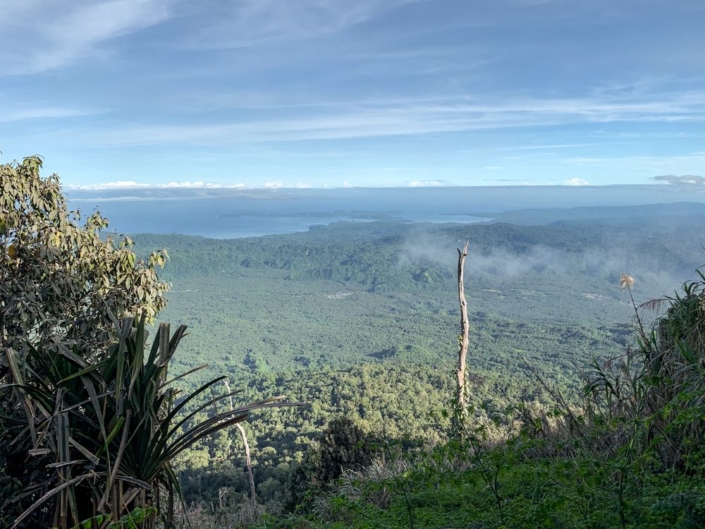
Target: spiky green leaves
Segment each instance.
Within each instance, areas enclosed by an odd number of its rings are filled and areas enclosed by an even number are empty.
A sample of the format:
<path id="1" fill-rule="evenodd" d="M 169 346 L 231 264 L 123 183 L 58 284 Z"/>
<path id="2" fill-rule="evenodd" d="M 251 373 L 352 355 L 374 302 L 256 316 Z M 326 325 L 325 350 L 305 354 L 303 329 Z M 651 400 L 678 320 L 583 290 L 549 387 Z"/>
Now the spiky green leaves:
<path id="1" fill-rule="evenodd" d="M 172 460 L 202 438 L 245 420 L 252 409 L 291 406 L 280 398 L 265 400 L 215 414 L 199 422 L 193 422 L 198 412 L 230 397 L 235 392 L 208 398 L 202 396 L 223 378 L 217 378 L 178 401 L 167 375 L 169 364 L 187 328 L 181 325 L 172 336 L 168 324 L 161 324 L 151 347 L 147 348 L 144 316 L 138 324 L 132 318 L 117 322 L 118 339 L 103 359 L 87 361 L 74 354 L 51 356 L 30 366 L 27 358 L 12 356 L 14 382 L 11 386 L 23 403 L 25 413 L 17 427 L 14 443 L 23 447 L 26 454 L 42 456 L 44 464 L 41 483 L 30 483 L 37 490 L 32 504 L 15 520 L 13 527 L 21 527 L 22 522 L 50 506 L 60 529 L 67 529 L 87 519 L 107 514 L 114 522 L 136 509 L 157 506 L 152 517 L 161 514 L 159 500 L 165 495 L 178 494 L 179 484 L 171 467 Z"/>

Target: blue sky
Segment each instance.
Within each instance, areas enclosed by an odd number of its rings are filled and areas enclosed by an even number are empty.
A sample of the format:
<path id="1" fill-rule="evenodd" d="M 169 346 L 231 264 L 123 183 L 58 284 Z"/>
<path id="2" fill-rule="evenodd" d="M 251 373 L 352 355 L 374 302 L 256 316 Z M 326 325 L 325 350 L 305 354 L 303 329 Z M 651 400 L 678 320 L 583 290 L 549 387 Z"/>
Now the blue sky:
<path id="1" fill-rule="evenodd" d="M 36 153 L 44 155 L 46 170 L 59 173 L 65 186 L 171 185 L 176 186 L 314 187 L 444 185 L 579 184 L 701 182 L 683 176 L 705 176 L 705 5 L 702 0 L 207 0 L 65 0 L 3 0 L 0 23 L 0 162 Z"/>

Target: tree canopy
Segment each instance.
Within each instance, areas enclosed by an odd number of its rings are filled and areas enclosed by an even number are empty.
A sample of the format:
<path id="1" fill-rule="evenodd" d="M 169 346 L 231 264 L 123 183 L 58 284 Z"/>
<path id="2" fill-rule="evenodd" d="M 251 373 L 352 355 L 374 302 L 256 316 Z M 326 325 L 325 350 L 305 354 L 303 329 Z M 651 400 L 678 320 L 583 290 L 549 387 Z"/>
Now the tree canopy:
<path id="1" fill-rule="evenodd" d="M 118 241 L 100 235 L 109 224 L 97 211 L 86 217 L 82 226 L 79 211 L 69 211 L 57 174 L 44 178 L 40 174 L 42 159 L 35 156 L 0 166 L 0 352 L 8 348 L 25 352 L 28 345 L 55 348 L 71 340 L 84 351 L 96 352 L 96 346 L 107 344 L 111 327 L 110 316 L 146 316 L 149 321 L 165 306 L 169 284 L 158 279 L 156 269 L 164 265 L 167 255 L 165 251 L 154 252 L 147 259 L 139 260 L 131 249 L 132 242 L 128 237 Z"/>

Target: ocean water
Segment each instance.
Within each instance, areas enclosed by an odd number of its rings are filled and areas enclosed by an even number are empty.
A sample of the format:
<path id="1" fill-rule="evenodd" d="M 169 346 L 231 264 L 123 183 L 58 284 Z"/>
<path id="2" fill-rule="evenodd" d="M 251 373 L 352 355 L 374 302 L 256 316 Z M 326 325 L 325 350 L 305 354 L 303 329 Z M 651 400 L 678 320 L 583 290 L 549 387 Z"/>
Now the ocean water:
<path id="1" fill-rule="evenodd" d="M 528 186 L 429 188 L 278 189 L 274 190 L 200 189 L 180 189 L 158 188 L 90 191 L 68 190 L 69 205 L 85 214 L 97 209 L 110 220 L 110 230 L 122 234 L 147 233 L 175 233 L 216 238 L 235 238 L 307 231 L 312 225 L 324 225 L 341 221 L 366 222 L 383 219 L 394 219 L 408 222 L 469 223 L 487 221 L 498 213 L 522 209 L 566 208 L 582 206 L 618 206 L 705 200 L 705 192 L 689 190 L 667 185 L 642 186 L 596 186 L 580 187 L 554 186 Z"/>

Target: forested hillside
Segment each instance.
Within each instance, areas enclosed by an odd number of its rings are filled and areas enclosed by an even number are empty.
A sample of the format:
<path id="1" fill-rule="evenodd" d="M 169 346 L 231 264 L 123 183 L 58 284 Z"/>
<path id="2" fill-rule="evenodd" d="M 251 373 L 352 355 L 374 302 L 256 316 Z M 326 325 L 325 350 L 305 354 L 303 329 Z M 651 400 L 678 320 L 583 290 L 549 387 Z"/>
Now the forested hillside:
<path id="1" fill-rule="evenodd" d="M 532 368 L 571 398 L 577 398 L 581 385 L 578 372 L 594 358 L 614 357 L 633 341 L 631 324 L 633 316 L 629 295 L 618 287 L 621 272 L 630 272 L 637 280 L 633 295 L 638 303 L 674 290 L 683 278 L 692 277 L 704 254 L 692 238 L 693 230 L 705 228 L 705 216 L 580 219 L 533 226 L 498 223 L 470 225 L 426 225 L 396 222 L 342 223 L 314 228 L 307 233 L 234 240 L 219 240 L 173 235 L 135 235 L 138 252 L 165 247 L 171 257 L 163 275 L 173 286 L 162 320 L 190 325 L 177 366 L 183 371 L 206 362 L 210 369 L 195 376 L 194 381 L 227 373 L 234 388 L 243 389 L 243 400 L 282 394 L 307 404 L 304 409 L 264 412 L 248 427 L 260 500 L 284 503 L 291 467 L 301 460 L 327 423 L 336 416 L 346 415 L 369 432 L 384 432 L 390 439 L 415 438 L 421 443 L 437 442 L 446 436 L 458 326 L 457 294 L 454 274 L 455 248 L 470 240 L 467 287 L 471 320 L 470 371 L 473 382 L 470 402 L 492 416 L 521 400 L 540 403 L 551 399 L 534 381 Z M 221 434 L 183 457 L 185 489 L 189 502 L 214 501 L 225 486 L 232 499 L 247 492 L 247 482 L 236 434 Z"/>

